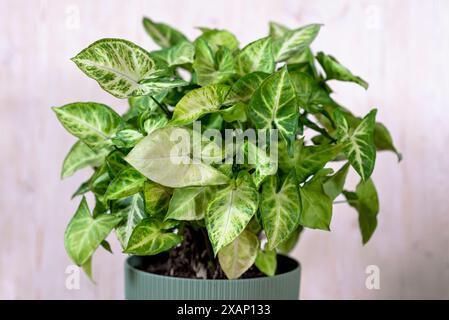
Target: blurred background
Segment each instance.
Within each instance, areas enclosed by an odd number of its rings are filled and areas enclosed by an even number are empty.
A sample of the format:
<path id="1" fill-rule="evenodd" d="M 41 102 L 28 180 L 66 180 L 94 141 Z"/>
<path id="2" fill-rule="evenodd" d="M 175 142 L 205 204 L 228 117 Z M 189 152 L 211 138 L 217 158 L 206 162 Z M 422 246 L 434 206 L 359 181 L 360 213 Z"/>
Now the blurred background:
<path id="1" fill-rule="evenodd" d="M 60 125 L 50 107 L 77 101 L 95 101 L 105 103 L 122 113 L 126 108 L 126 101 L 116 99 L 100 89 L 96 82 L 86 77 L 69 59 L 95 40 L 106 37 L 126 38 L 149 50 L 157 49 L 140 24 L 143 16 L 170 24 L 192 38 L 200 34 L 196 26 L 225 28 L 236 34 L 242 46 L 267 34 L 270 19 L 292 28 L 309 23 L 323 23 L 324 27 L 311 48 L 334 55 L 353 72 L 367 80 L 370 85 L 368 92 L 351 83 L 333 84 L 335 99 L 361 116 L 373 107 L 379 108 L 378 119 L 389 128 L 404 159 L 399 165 L 393 153 L 379 153 L 373 178 L 381 201 L 378 228 L 368 245 L 362 247 L 356 212 L 343 203 L 335 206 L 330 232 L 306 230 L 293 254 L 303 266 L 301 289 L 301 299 L 334 299 L 449 298 L 449 156 L 447 152 L 449 141 L 449 0 L 403 0 L 387 1 L 313 0 L 135 1 L 50 1 L 0 0 L 0 146 L 0 299 L 123 299 L 123 256 L 114 237 L 110 237 L 114 251 L 114 256 L 100 248 L 94 256 L 93 271 L 96 284 L 91 283 L 82 273 L 79 289 L 68 290 L 65 283 L 71 263 L 64 250 L 63 233 L 80 200 L 70 201 L 70 195 L 91 172 L 80 172 L 68 180 L 60 181 L 60 169 L 65 155 L 75 140 Z M 365 284 L 370 266 L 378 267 L 381 288 L 370 290 Z"/>

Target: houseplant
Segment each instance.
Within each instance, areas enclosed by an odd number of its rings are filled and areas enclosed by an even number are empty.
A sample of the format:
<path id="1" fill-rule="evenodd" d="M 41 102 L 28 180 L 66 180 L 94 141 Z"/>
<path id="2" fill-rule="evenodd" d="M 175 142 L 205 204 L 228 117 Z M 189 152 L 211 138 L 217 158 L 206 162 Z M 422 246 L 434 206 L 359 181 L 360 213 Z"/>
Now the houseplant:
<path id="1" fill-rule="evenodd" d="M 341 193 L 357 211 L 363 244 L 369 240 L 377 225 L 378 201 L 374 185 L 370 177 L 374 167 L 377 149 L 397 152 L 387 129 L 375 120 L 376 109 L 360 119 L 332 98 L 328 80 L 351 81 L 367 89 L 368 83 L 354 75 L 334 58 L 321 52 L 315 55 L 309 47 L 322 26 L 314 24 L 291 30 L 271 22 L 269 36 L 253 42 L 241 49 L 235 36 L 226 30 L 200 28 L 201 35 L 192 42 L 180 32 L 164 24 L 145 18 L 143 22 L 146 31 L 162 49 L 150 52 L 126 40 L 103 39 L 93 43 L 72 59 L 77 66 L 105 90 L 119 99 L 128 99 L 129 109 L 121 115 L 106 105 L 92 102 L 79 102 L 53 108 L 61 124 L 78 139 L 63 162 L 62 179 L 85 167 L 93 167 L 93 175 L 73 194 L 83 198 L 65 233 L 65 247 L 71 259 L 91 277 L 92 255 L 99 246 L 111 250 L 106 238 L 114 229 L 124 253 L 133 255 L 126 263 L 127 298 L 297 298 L 300 268 L 297 263 L 279 254 L 287 254 L 295 245 L 303 228 L 329 230 L 333 202 Z M 354 192 L 344 189 L 345 180 L 351 166 L 361 178 Z M 91 213 L 84 194 L 90 192 L 96 203 Z M 325 166 L 332 161 L 340 168 L 335 172 Z M 169 287 L 180 289 L 167 291 Z"/>

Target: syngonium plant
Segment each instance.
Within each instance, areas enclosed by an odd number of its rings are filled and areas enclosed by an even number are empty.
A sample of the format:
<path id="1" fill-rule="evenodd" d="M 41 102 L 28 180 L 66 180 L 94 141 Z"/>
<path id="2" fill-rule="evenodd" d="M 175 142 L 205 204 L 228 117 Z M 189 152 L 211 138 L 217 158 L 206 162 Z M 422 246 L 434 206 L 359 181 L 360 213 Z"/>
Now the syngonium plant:
<path id="1" fill-rule="evenodd" d="M 84 196 L 65 233 L 65 247 L 71 259 L 91 276 L 91 262 L 94 251 L 100 246 L 111 250 L 106 238 L 114 229 L 124 253 L 144 256 L 157 254 L 179 246 L 187 228 L 201 229 L 209 237 L 192 240 L 208 242 L 210 248 L 210 267 L 220 267 L 229 279 L 238 278 L 254 264 L 264 274 L 271 276 L 276 272 L 276 253 L 288 253 L 295 245 L 303 228 L 330 230 L 333 202 L 341 194 L 346 198 L 346 202 L 357 210 L 363 244 L 370 239 L 376 227 L 379 207 L 376 189 L 370 177 L 373 172 L 377 150 L 391 150 L 400 157 L 385 126 L 375 121 L 376 109 L 360 119 L 334 100 L 328 80 L 353 82 L 367 89 L 368 83 L 354 75 L 333 57 L 321 52 L 314 54 L 309 47 L 322 26 L 315 23 L 293 30 L 271 22 L 268 36 L 255 41 L 240 49 L 238 39 L 228 31 L 200 27 L 201 34 L 193 41 L 170 26 L 144 18 L 144 29 L 161 49 L 150 52 L 129 41 L 120 39 L 103 39 L 95 42 L 71 59 L 87 76 L 97 81 L 102 88 L 119 99 L 128 99 L 129 108 L 122 116 L 107 105 L 93 102 L 79 102 L 53 108 L 60 122 L 70 133 L 79 139 L 70 150 L 63 163 L 62 179 L 85 167 L 93 167 L 93 174 L 72 196 L 79 196 L 91 191 L 96 202 L 91 213 Z M 279 136 L 263 149 L 248 142 L 244 144 L 244 151 L 256 150 L 256 162 L 241 164 L 223 162 L 207 163 L 203 161 L 171 161 L 172 152 L 190 160 L 192 148 L 188 145 L 180 146 L 170 137 L 176 129 L 190 138 L 196 131 L 192 128 L 195 121 L 201 121 L 201 129 L 216 129 L 223 136 L 226 129 L 278 129 Z M 198 143 L 206 150 L 213 150 L 223 161 L 225 146 L 203 136 Z M 351 166 L 361 178 L 354 192 L 344 190 L 345 180 Z M 278 161 L 274 163 L 266 160 L 273 142 L 277 147 Z M 336 172 L 326 166 L 332 162 L 342 165 Z"/>

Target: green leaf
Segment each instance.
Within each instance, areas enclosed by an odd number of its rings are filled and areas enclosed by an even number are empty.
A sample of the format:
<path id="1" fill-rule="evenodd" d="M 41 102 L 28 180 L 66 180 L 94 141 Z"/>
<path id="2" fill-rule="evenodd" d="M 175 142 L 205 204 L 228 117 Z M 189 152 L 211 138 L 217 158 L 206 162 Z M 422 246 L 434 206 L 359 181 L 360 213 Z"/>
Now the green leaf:
<path id="1" fill-rule="evenodd" d="M 89 257 L 87 261 L 81 266 L 84 272 L 88 277 L 91 281 L 93 281 L 92 266 L 92 257 L 93 256 Z"/>
<path id="2" fill-rule="evenodd" d="M 250 101 L 248 108 L 248 117 L 257 129 L 269 129 L 274 125 L 279 131 L 281 136 L 286 142 L 289 147 L 294 141 L 298 122 L 299 112 L 296 101 L 295 91 L 290 79 L 287 69 L 285 67 L 266 78 L 254 93 Z"/>
<path id="3" fill-rule="evenodd" d="M 71 199 L 75 198 L 77 196 L 82 195 L 90 191 L 90 181 L 88 180 L 84 182 L 83 182 L 74 193 L 71 197 Z"/>
<path id="4" fill-rule="evenodd" d="M 129 196 L 142 190 L 146 177 L 141 174 L 133 168 L 129 167 L 124 169 L 113 179 L 109 185 L 105 194 L 105 198 L 108 200 L 118 199 Z"/>
<path id="5" fill-rule="evenodd" d="M 293 30 L 286 31 L 282 37 L 277 39 L 273 43 L 273 50 L 276 62 L 279 62 L 287 60 L 295 54 L 301 53 L 307 49 L 316 37 L 321 27 L 321 24 L 312 24 Z"/>
<path id="6" fill-rule="evenodd" d="M 172 248 L 177 245 L 182 241 L 182 237 L 174 233 L 165 231 L 160 223 L 147 219 L 145 219 L 136 226 L 129 240 L 127 248 L 124 252 L 127 253 L 141 256 L 154 255 Z"/>
<path id="7" fill-rule="evenodd" d="M 111 247 L 108 241 L 104 240 L 103 240 L 100 245 L 107 251 L 111 253 L 112 254 L 113 252 Z"/>
<path id="8" fill-rule="evenodd" d="M 254 72 L 246 75 L 242 77 L 237 81 L 233 84 L 225 100 L 224 104 L 228 105 L 235 104 L 239 102 L 245 103 L 249 102 L 249 101 L 255 90 L 259 87 L 263 80 L 270 75 L 262 72 Z"/>
<path id="9" fill-rule="evenodd" d="M 275 275 L 277 267 L 277 258 L 276 251 L 272 250 L 259 250 L 256 258 L 255 263 L 256 266 L 261 272 L 270 277 Z"/>
<path id="10" fill-rule="evenodd" d="M 303 226 L 298 226 L 288 239 L 286 239 L 283 243 L 279 244 L 277 248 L 278 252 L 282 253 L 282 254 L 286 255 L 292 251 L 296 245 L 299 239 L 300 235 L 303 230 Z"/>
<path id="11" fill-rule="evenodd" d="M 258 204 L 258 193 L 250 176 L 246 171 L 241 171 L 234 183 L 216 192 L 213 197 L 207 208 L 206 219 L 206 225 L 208 232 L 215 254 L 217 254 L 222 248 L 230 243 L 242 232 L 257 210 Z"/>
<path id="12" fill-rule="evenodd" d="M 260 206 L 260 215 L 264 229 L 268 239 L 268 250 L 276 249 L 278 245 L 290 237 L 298 225 L 301 212 L 301 202 L 299 196 L 298 185 L 293 171 L 285 179 L 280 187 L 278 185 L 279 181 L 277 176 L 271 176 L 263 183 Z"/>
<path id="13" fill-rule="evenodd" d="M 109 107 L 105 105 L 97 103 L 88 102 L 86 103 L 74 103 L 52 108 L 61 123 L 68 132 L 77 137 L 83 142 L 94 150 L 98 150 L 110 146 L 112 143 L 110 139 L 118 130 L 122 124 L 122 121 L 119 115 Z"/>
<path id="14" fill-rule="evenodd" d="M 108 169 L 107 164 L 105 163 L 95 170 L 94 174 L 93 175 L 89 181 L 89 187 L 92 192 L 96 195 L 102 198 L 108 187 L 111 181 L 111 176 Z"/>
<path id="15" fill-rule="evenodd" d="M 120 242 L 123 249 L 125 249 L 127 246 L 132 233 L 135 228 L 141 221 L 147 217 L 144 207 L 144 199 L 141 193 L 137 193 L 131 196 L 117 200 L 112 202 L 111 208 L 111 212 L 115 215 L 123 217 L 123 221 L 117 226 L 116 231 L 116 235 Z"/>
<path id="16" fill-rule="evenodd" d="M 72 147 L 69 152 L 66 156 L 64 160 L 62 169 L 61 174 L 61 178 L 65 178 L 73 175 L 77 171 L 84 168 L 89 166 L 94 167 L 100 166 L 103 163 L 106 156 L 109 152 L 107 148 L 94 151 L 84 143 L 81 141 L 77 141 Z"/>
<path id="17" fill-rule="evenodd" d="M 172 195 L 172 189 L 166 187 L 151 181 L 146 181 L 144 187 L 145 204 L 145 208 L 147 212 L 150 216 L 154 216 L 163 217 L 167 211 L 171 195 Z"/>
<path id="18" fill-rule="evenodd" d="M 130 148 L 136 145 L 143 137 L 143 136 L 139 131 L 132 129 L 125 129 L 119 131 L 112 137 L 112 141 L 115 146 L 119 148 Z"/>
<path id="19" fill-rule="evenodd" d="M 349 167 L 349 163 L 344 164 L 339 170 L 326 181 L 323 186 L 325 193 L 332 199 L 330 200 L 335 200 L 339 194 L 340 195 L 342 193 L 344 186 Z"/>
<path id="20" fill-rule="evenodd" d="M 202 86 L 205 86 L 210 84 L 226 82 L 235 75 L 236 71 L 235 57 L 233 56 L 231 51 L 225 47 L 220 47 L 215 53 L 213 50 L 205 40 L 199 39 L 195 45 L 195 58 L 193 64 L 193 68 L 195 72 L 197 83 Z"/>
<path id="21" fill-rule="evenodd" d="M 343 151 L 348 158 L 348 160 L 353 167 L 364 181 L 368 179 L 372 173 L 374 168 L 376 156 L 376 148 L 374 142 L 374 135 L 375 119 L 377 111 L 378 110 L 374 109 L 368 113 L 354 130 L 350 130 L 348 123 L 343 114 L 338 110 L 333 114 L 337 125 L 337 132 L 339 139 L 343 145 Z"/>
<path id="22" fill-rule="evenodd" d="M 272 22 L 269 22 L 269 32 L 270 36 L 274 39 L 282 38 L 289 30 L 287 27 L 281 24 L 274 22 L 270 21 Z"/>
<path id="23" fill-rule="evenodd" d="M 327 178 L 325 174 L 329 171 L 325 169 L 319 172 L 309 181 L 304 184 L 299 190 L 302 207 L 302 212 L 300 218 L 300 223 L 302 226 L 314 229 L 330 230 L 330 224 L 332 216 L 332 199 L 324 192 L 323 185 L 324 182 Z"/>
<path id="24" fill-rule="evenodd" d="M 220 265 L 228 279 L 237 279 L 254 264 L 258 253 L 259 241 L 256 235 L 248 231 L 243 231 L 240 235 L 229 244 L 221 249 L 218 253 L 218 257 Z"/>
<path id="25" fill-rule="evenodd" d="M 148 135 L 155 131 L 156 130 L 164 127 L 168 125 L 168 120 L 166 116 L 163 116 L 155 114 L 146 118 L 143 124 L 143 129 L 147 134 Z"/>
<path id="26" fill-rule="evenodd" d="M 167 95 L 167 91 L 162 92 L 151 96 L 147 95 L 143 96 L 130 97 L 128 100 L 130 107 L 128 111 L 123 115 L 123 120 L 127 121 L 140 115 L 145 112 L 160 114 L 163 112 L 159 107 L 158 103 L 160 103 Z"/>
<path id="27" fill-rule="evenodd" d="M 239 41 L 237 39 L 233 34 L 226 30 L 211 29 L 203 28 L 199 28 L 204 32 L 199 38 L 195 40 L 195 44 L 201 41 L 206 41 L 210 46 L 214 53 L 221 48 L 225 48 L 230 51 L 234 51 L 238 49 L 239 45 Z"/>
<path id="28" fill-rule="evenodd" d="M 377 215 L 379 211 L 379 202 L 377 192 L 375 188 L 374 184 L 371 179 L 366 180 L 365 182 L 361 181 L 357 186 L 355 192 L 351 192 L 345 191 L 343 192 L 350 206 L 354 207 L 358 211 L 359 217 L 359 225 L 362 236 L 362 241 L 364 245 L 369 241 L 377 226 Z"/>
<path id="29" fill-rule="evenodd" d="M 190 91 L 179 101 L 175 108 L 172 119 L 170 123 L 174 125 L 183 125 L 191 123 L 203 115 L 219 110 L 229 90 L 229 86 L 216 84 L 203 87 Z"/>
<path id="30" fill-rule="evenodd" d="M 224 109 L 220 110 L 220 113 L 223 118 L 226 122 L 234 122 L 232 121 L 247 122 L 246 109 L 247 108 L 246 104 L 240 102 L 238 103 L 237 103 L 231 107 Z"/>
<path id="31" fill-rule="evenodd" d="M 153 181 L 166 186 L 177 188 L 189 186 L 219 185 L 228 183 L 228 178 L 222 173 L 210 166 L 200 161 L 193 161 L 191 151 L 191 131 L 183 128 L 175 127 L 166 127 L 157 130 L 150 134 L 139 142 L 126 157 L 126 161 L 148 178 Z"/>
<path id="32" fill-rule="evenodd" d="M 124 169 L 130 166 L 128 164 L 124 159 L 125 155 L 122 151 L 118 150 L 117 150 L 109 154 L 106 158 L 106 168 L 111 178 L 115 177 L 118 174 Z"/>
<path id="33" fill-rule="evenodd" d="M 176 45 L 181 42 L 188 40 L 182 33 L 175 29 L 163 23 L 157 23 L 145 17 L 143 20 L 143 25 L 145 30 L 152 39 L 156 43 L 163 48 L 167 48 Z"/>
<path id="34" fill-rule="evenodd" d="M 374 142 L 378 150 L 388 150 L 393 152 L 397 154 L 398 161 L 402 161 L 402 154 L 398 151 L 394 145 L 391 135 L 388 130 L 382 123 L 378 122 L 375 124 L 374 135 Z"/>
<path id="35" fill-rule="evenodd" d="M 116 225 L 120 222 L 122 218 L 118 216 L 103 214 L 93 218 L 91 214 L 84 196 L 75 214 L 68 225 L 64 235 L 64 242 L 66 250 L 68 254 L 74 263 L 80 266 L 86 263 L 96 249 Z"/>
<path id="36" fill-rule="evenodd" d="M 320 64 L 323 68 L 326 74 L 326 79 L 329 80 L 333 79 L 343 81 L 347 81 L 356 83 L 363 87 L 363 88 L 368 89 L 368 83 L 361 78 L 352 74 L 349 70 L 338 62 L 333 56 L 324 54 L 323 52 L 319 52 L 316 57 Z"/>
<path id="37" fill-rule="evenodd" d="M 268 176 L 276 175 L 277 169 L 277 159 L 272 159 L 266 151 L 261 148 L 250 142 L 247 142 L 245 145 L 247 149 L 249 166 L 255 169 L 252 175 L 253 180 L 255 184 L 256 188 L 258 188 Z"/>
<path id="38" fill-rule="evenodd" d="M 210 200 L 212 189 L 209 187 L 187 187 L 185 188 L 175 189 L 169 205 L 168 211 L 165 220 L 169 219 L 189 221 L 196 220 L 200 220 L 205 217 L 207 206 Z"/>
<path id="39" fill-rule="evenodd" d="M 272 50 L 272 41 L 270 37 L 260 39 L 249 44 L 244 48 L 242 50 L 237 57 L 237 69 L 240 74 L 243 75 L 253 72 L 259 71 L 261 72 L 270 73 L 274 72 L 275 68 L 275 63 Z"/>
<path id="40" fill-rule="evenodd" d="M 157 87 L 153 88 L 150 84 L 141 84 L 142 80 L 152 78 L 156 78 L 167 73 L 167 66 L 163 66 L 155 62 L 147 51 L 131 42 L 126 40 L 118 39 L 103 39 L 95 42 L 75 56 L 72 60 L 87 76 L 97 81 L 103 89 L 118 98 L 127 98 L 131 96 L 146 95 L 157 91 Z"/>
<path id="41" fill-rule="evenodd" d="M 189 64 L 193 63 L 195 51 L 195 46 L 191 43 L 187 41 L 182 41 L 177 44 L 169 48 L 164 49 L 159 51 L 152 52 L 151 55 L 159 58 L 163 60 L 170 66 L 176 66 L 185 64 Z"/>

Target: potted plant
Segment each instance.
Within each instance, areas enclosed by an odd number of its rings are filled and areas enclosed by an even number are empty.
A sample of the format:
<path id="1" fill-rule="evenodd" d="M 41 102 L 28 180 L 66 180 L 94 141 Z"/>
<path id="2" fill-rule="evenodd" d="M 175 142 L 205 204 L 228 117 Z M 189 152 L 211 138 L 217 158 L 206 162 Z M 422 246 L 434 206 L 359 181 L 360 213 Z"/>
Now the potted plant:
<path id="1" fill-rule="evenodd" d="M 255 41 L 240 49 L 237 37 L 225 30 L 200 28 L 201 35 L 192 42 L 180 32 L 164 24 L 145 18 L 143 22 L 146 31 L 162 49 L 150 52 L 127 40 L 103 39 L 95 42 L 71 59 L 87 76 L 96 80 L 103 89 L 119 99 L 128 99 L 129 109 L 121 115 L 108 106 L 94 102 L 79 102 L 53 108 L 64 128 L 79 139 L 70 150 L 63 163 L 62 178 L 70 176 L 80 169 L 92 166 L 93 174 L 72 196 L 82 196 L 80 204 L 65 232 L 65 247 L 71 259 L 92 277 L 91 263 L 93 254 L 99 246 L 111 251 L 106 238 L 114 229 L 124 253 L 131 255 L 125 263 L 126 297 L 134 299 L 293 299 L 298 298 L 300 269 L 298 262 L 285 256 L 294 247 L 303 228 L 329 230 L 334 200 L 342 194 L 357 211 L 363 244 L 369 240 L 377 225 L 378 201 L 376 190 L 370 177 L 374 167 L 377 149 L 397 152 L 387 129 L 375 120 L 376 109 L 360 119 L 332 98 L 328 80 L 352 81 L 366 89 L 369 84 L 353 74 L 333 57 L 321 52 L 315 55 L 309 47 L 322 26 L 314 23 L 294 30 L 271 22 L 269 36 Z M 345 179 L 351 166 L 361 179 L 354 192 L 344 190 Z M 96 204 L 91 212 L 84 195 L 90 191 Z M 332 162 L 340 168 L 335 172 L 326 166 Z"/>

